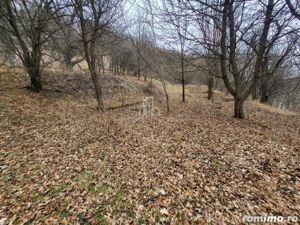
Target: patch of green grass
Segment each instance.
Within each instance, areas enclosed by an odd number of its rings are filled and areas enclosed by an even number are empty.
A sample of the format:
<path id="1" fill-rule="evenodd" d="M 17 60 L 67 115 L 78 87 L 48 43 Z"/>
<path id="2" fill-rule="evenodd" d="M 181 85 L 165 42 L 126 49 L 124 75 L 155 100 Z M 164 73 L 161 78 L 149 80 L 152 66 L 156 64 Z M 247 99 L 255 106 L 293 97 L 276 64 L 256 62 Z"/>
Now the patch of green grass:
<path id="1" fill-rule="evenodd" d="M 106 201 L 103 201 L 101 205 L 100 204 L 99 209 L 103 211 L 104 210 L 110 205 L 110 202 Z"/>
<path id="2" fill-rule="evenodd" d="M 44 196 L 40 194 L 37 194 L 31 197 L 31 202 L 34 203 L 40 202 L 43 198 Z"/>
<path id="3" fill-rule="evenodd" d="M 184 216 L 178 211 L 176 215 L 176 216 L 177 222 L 176 220 L 177 223 L 175 224 L 184 224 Z"/>
<path id="4" fill-rule="evenodd" d="M 87 192 L 92 195 L 104 194 L 108 191 L 109 187 L 109 185 L 105 183 L 99 184 L 95 184 L 93 181 L 93 174 L 89 172 L 87 172 L 82 175 L 82 176 L 77 179 L 77 182 L 85 188 L 86 188 Z"/>
<path id="5" fill-rule="evenodd" d="M 155 211 L 154 214 L 155 222 L 158 223 L 161 221 L 161 215 L 159 211 Z"/>
<path id="6" fill-rule="evenodd" d="M 124 195 L 124 190 L 122 189 L 118 191 L 114 197 L 113 202 L 113 204 L 118 204 L 122 199 Z"/>
<path id="7" fill-rule="evenodd" d="M 20 224 L 21 214 L 20 212 L 17 212 L 15 219 L 12 224 L 14 224 L 12 225 Z"/>
<path id="8" fill-rule="evenodd" d="M 102 211 L 99 210 L 95 215 L 96 221 L 99 223 L 97 224 L 105 225 L 109 225 L 109 224 L 104 215 Z"/>
<path id="9" fill-rule="evenodd" d="M 70 212 L 66 209 L 64 209 L 60 214 L 60 218 L 63 218 L 61 219 L 66 218 L 70 215 Z"/>
<path id="10" fill-rule="evenodd" d="M 109 187 L 106 183 L 101 184 L 96 186 L 95 187 L 91 192 L 94 196 L 95 195 L 102 193 L 100 194 L 104 194 L 108 191 Z"/>
<path id="11" fill-rule="evenodd" d="M 107 220 L 105 218 L 104 213 L 106 209 L 110 204 L 111 203 L 107 201 L 103 201 L 101 205 L 98 207 L 98 211 L 96 212 L 94 216 L 97 222 L 97 223 L 102 224 L 109 224 Z"/>
<path id="12" fill-rule="evenodd" d="M 9 175 L 5 175 L 1 177 L 0 180 L 5 181 L 3 182 L 8 182 L 13 178 Z"/>
<path id="13" fill-rule="evenodd" d="M 59 195 L 59 193 L 63 192 L 66 189 L 67 185 L 63 184 L 61 185 L 57 188 L 50 191 L 48 195 L 51 198 L 53 198 Z M 45 196 L 41 194 L 36 194 L 31 197 L 31 202 L 33 203 L 37 203 L 41 201 L 42 201 Z"/>
<path id="14" fill-rule="evenodd" d="M 112 212 L 113 215 L 116 215 L 126 207 L 122 201 L 124 194 L 123 190 L 121 190 L 117 192 L 112 201 L 112 205 L 111 203 L 113 209 Z"/>
<path id="15" fill-rule="evenodd" d="M 55 196 L 59 195 L 59 193 L 63 192 L 67 186 L 68 185 L 63 184 L 61 185 L 56 189 L 53 190 L 49 193 L 50 197 L 57 197 Z"/>
<path id="16" fill-rule="evenodd" d="M 90 172 L 86 172 L 79 178 L 79 182 L 82 183 L 80 184 L 86 187 L 87 188 L 91 185 L 93 178 L 93 174 Z"/>
<path id="17" fill-rule="evenodd" d="M 222 162 L 221 161 L 217 159 L 213 159 L 212 162 L 213 166 L 214 166 L 218 169 L 224 171 L 226 171 L 230 169 L 230 165 L 227 164 Z"/>
<path id="18" fill-rule="evenodd" d="M 30 219 L 30 220 L 24 223 L 24 225 L 28 225 L 33 224 L 34 220 L 35 219 Z"/>
<path id="19" fill-rule="evenodd" d="M 137 225 L 147 224 L 146 223 L 146 222 L 143 218 L 139 218 L 139 221 L 138 219 Z"/>

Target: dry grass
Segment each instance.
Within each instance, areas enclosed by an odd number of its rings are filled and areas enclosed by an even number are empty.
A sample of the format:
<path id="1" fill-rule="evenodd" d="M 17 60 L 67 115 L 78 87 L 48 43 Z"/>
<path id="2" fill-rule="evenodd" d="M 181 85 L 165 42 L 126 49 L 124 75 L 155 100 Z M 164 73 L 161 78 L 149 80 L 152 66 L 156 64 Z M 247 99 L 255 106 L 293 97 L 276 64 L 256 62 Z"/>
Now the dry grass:
<path id="1" fill-rule="evenodd" d="M 266 104 L 263 104 L 257 101 L 249 101 L 250 104 L 254 107 L 265 110 L 271 112 L 280 114 L 290 116 L 299 116 L 300 114 L 296 112 L 289 111 L 284 109 L 277 108 Z"/>

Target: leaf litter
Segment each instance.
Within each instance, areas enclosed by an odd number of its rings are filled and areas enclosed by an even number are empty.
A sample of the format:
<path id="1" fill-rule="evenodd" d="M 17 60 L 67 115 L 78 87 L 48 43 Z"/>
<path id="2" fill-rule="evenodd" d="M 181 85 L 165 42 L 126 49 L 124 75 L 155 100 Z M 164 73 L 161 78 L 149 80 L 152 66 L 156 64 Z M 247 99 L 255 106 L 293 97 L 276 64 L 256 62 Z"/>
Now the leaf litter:
<path id="1" fill-rule="evenodd" d="M 33 94 L 15 84 L 0 86 L 7 95 L 1 95 L 0 186 L 0 218 L 2 223 L 19 224 L 188 224 L 242 224 L 242 215 L 300 215 L 300 167 L 299 163 L 300 137 L 300 116 L 282 114 L 246 103 L 247 120 L 237 120 L 231 117 L 232 102 L 226 103 L 220 108 L 218 103 L 207 102 L 201 86 L 188 86 L 188 102 L 180 104 L 180 96 L 175 93 L 171 97 L 171 114 L 145 117 L 139 114 L 140 104 L 108 111 L 103 114 L 95 112 L 95 100 L 89 90 L 74 81 L 80 79 L 76 76 L 64 84 L 59 75 L 52 74 L 56 81 L 46 83 L 47 90 L 40 94 Z M 109 106 L 120 103 L 120 84 L 126 91 L 126 103 L 141 101 L 147 95 L 144 91 L 148 84 L 133 79 L 107 75 L 104 80 L 107 91 L 106 104 Z M 163 111 L 163 105 L 158 93 L 154 102 Z"/>

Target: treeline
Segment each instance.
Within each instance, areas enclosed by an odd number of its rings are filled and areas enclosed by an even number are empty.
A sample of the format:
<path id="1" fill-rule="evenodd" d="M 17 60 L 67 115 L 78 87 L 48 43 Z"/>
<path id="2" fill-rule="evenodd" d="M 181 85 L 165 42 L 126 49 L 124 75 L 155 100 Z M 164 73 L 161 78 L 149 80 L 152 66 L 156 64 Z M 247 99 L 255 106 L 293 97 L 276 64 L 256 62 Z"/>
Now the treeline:
<path id="1" fill-rule="evenodd" d="M 299 1 L 262 0 L 258 1 L 211 0 L 207 1 L 193 0 L 126 1 L 122 0 L 65 0 L 61 1 L 49 0 L 3 0 L 0 4 L 0 41 L 1 49 L 10 61 L 15 61 L 9 56 L 16 54 L 30 77 L 30 89 L 35 92 L 40 92 L 43 87 L 41 68 L 57 61 L 68 71 L 84 61 L 92 79 L 98 104 L 98 111 L 104 111 L 102 84 L 99 75 L 108 69 L 117 74 L 130 74 L 144 80 L 158 79 L 162 84 L 166 100 L 166 109 L 169 110 L 169 99 L 166 87 L 166 81 L 180 83 L 182 87 L 182 101 L 186 101 L 185 85 L 189 83 L 205 83 L 208 87 L 208 99 L 213 100 L 214 90 L 218 89 L 225 90 L 234 97 L 234 117 L 244 118 L 243 106 L 246 99 L 250 98 L 279 107 L 300 111 L 300 44 L 299 40 L 300 18 Z"/>

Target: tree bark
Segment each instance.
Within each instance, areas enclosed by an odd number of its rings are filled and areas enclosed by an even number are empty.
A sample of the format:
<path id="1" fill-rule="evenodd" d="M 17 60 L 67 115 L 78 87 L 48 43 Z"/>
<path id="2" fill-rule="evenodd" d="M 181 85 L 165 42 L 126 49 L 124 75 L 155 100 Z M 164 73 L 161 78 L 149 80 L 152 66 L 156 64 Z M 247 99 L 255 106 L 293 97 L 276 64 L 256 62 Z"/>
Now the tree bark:
<path id="1" fill-rule="evenodd" d="M 138 66 L 137 70 L 137 74 L 138 80 L 140 80 L 141 74 L 141 63 L 140 54 L 137 54 L 138 58 L 137 59 L 137 68 Z"/>
<path id="2" fill-rule="evenodd" d="M 27 71 L 30 77 L 31 84 L 30 89 L 35 92 L 39 92 L 42 91 L 42 85 L 41 76 L 39 68 L 35 67 L 31 68 L 28 68 Z"/>
<path id="3" fill-rule="evenodd" d="M 244 119 L 244 113 L 243 108 L 244 100 L 238 97 L 235 97 L 234 100 L 234 116 L 235 118 Z"/>
<path id="4" fill-rule="evenodd" d="M 251 95 L 252 99 L 253 100 L 257 100 L 258 98 L 257 88 L 253 88 Z"/>
<path id="5" fill-rule="evenodd" d="M 94 26 L 94 31 L 91 36 L 91 40 L 88 40 L 88 33 L 86 27 L 85 20 L 83 14 L 83 0 L 79 0 L 77 3 L 78 9 L 81 28 L 81 34 L 84 48 L 85 56 L 91 76 L 94 85 L 98 107 L 98 111 L 104 111 L 104 106 L 102 98 L 102 89 L 101 85 L 97 71 L 96 62 L 96 49 L 95 51 L 96 43 L 96 32 L 99 27 L 99 20 L 96 20 Z"/>
<path id="6" fill-rule="evenodd" d="M 95 38 L 93 38 L 87 46 L 87 52 L 89 55 L 89 57 L 85 57 L 89 59 L 88 62 L 89 68 L 94 86 L 95 90 L 96 97 L 98 105 L 98 111 L 104 112 L 104 105 L 102 97 L 102 88 L 97 68 L 96 56 L 95 45 L 96 47 Z"/>
<path id="7" fill-rule="evenodd" d="M 165 86 L 163 86 L 163 88 L 166 100 L 166 108 L 168 114 L 170 112 L 169 99 L 169 95 L 168 94 Z"/>
<path id="8" fill-rule="evenodd" d="M 261 91 L 261 95 L 260 102 L 263 103 L 267 103 L 268 101 L 268 80 L 267 82 L 264 78 L 263 80 L 262 78 L 260 86 Z"/>
<path id="9" fill-rule="evenodd" d="M 104 105 L 102 97 L 102 86 L 101 88 L 99 77 L 96 71 L 90 71 L 92 75 L 92 80 L 94 85 L 96 97 L 97 102 L 98 106 L 98 111 L 104 111 Z"/>
<path id="10" fill-rule="evenodd" d="M 35 48 L 32 52 L 31 56 L 26 57 L 23 62 L 24 65 L 30 78 L 30 83 L 31 81 L 30 88 L 31 90 L 35 92 L 39 92 L 42 91 L 42 83 L 40 69 L 40 59 L 39 55 L 36 51 Z"/>
<path id="11" fill-rule="evenodd" d="M 183 54 L 181 54 L 181 72 L 182 78 L 181 76 L 182 86 L 182 102 L 185 102 L 185 76 L 184 63 Z"/>
<path id="12" fill-rule="evenodd" d="M 210 75 L 209 74 L 208 83 L 208 100 L 209 100 L 213 101 L 214 87 L 214 77 Z"/>
<path id="13" fill-rule="evenodd" d="M 72 63 L 71 57 L 69 55 L 65 55 L 64 59 L 65 65 L 66 70 L 68 71 L 72 71 L 73 66 Z"/>

